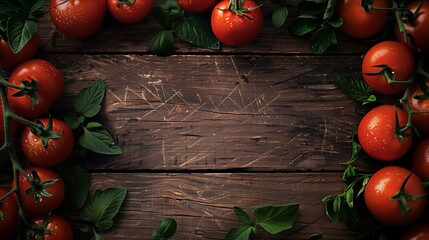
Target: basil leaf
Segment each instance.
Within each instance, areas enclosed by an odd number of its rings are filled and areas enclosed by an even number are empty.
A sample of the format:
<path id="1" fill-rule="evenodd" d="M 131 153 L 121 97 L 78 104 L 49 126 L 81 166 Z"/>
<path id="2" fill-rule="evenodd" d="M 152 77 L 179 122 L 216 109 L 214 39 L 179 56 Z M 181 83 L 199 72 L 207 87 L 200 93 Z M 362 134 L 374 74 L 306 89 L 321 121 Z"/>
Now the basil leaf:
<path id="1" fill-rule="evenodd" d="M 348 166 L 344 172 L 343 173 L 342 180 L 345 181 L 350 181 L 354 179 L 356 175 L 356 168 L 354 166 L 350 165 L 348 165 Z"/>
<path id="2" fill-rule="evenodd" d="M 363 193 L 368 182 L 370 178 L 371 177 L 365 177 L 362 181 L 362 185 L 357 194 L 356 197 L 358 197 Z"/>
<path id="3" fill-rule="evenodd" d="M 287 230 L 292 227 L 299 208 L 299 204 L 286 204 L 288 205 L 274 206 L 269 206 L 257 208 L 253 209 L 253 213 L 256 218 L 256 224 L 264 228 L 268 232 L 272 234 L 276 234 L 285 230 Z"/>
<path id="4" fill-rule="evenodd" d="M 175 220 L 171 218 L 166 218 L 168 219 L 163 219 L 160 223 L 157 230 L 153 232 L 151 236 L 151 240 L 167 240 L 171 238 L 175 235 L 177 228 L 177 224 Z"/>
<path id="5" fill-rule="evenodd" d="M 93 240 L 105 240 L 105 238 L 104 237 L 100 235 L 94 230 L 93 232 L 94 234 L 92 238 L 90 239 Z"/>
<path id="6" fill-rule="evenodd" d="M 219 41 L 215 36 L 212 31 L 209 19 L 203 18 L 202 16 L 186 13 L 185 13 L 184 17 L 179 19 L 178 21 L 173 22 L 173 28 L 175 32 L 179 38 L 196 46 L 213 50 L 220 50 L 220 45 Z"/>
<path id="7" fill-rule="evenodd" d="M 275 28 L 281 28 L 285 23 L 287 19 L 288 15 L 288 8 L 286 7 L 281 7 L 276 9 L 275 9 L 272 16 L 272 22 Z"/>
<path id="8" fill-rule="evenodd" d="M 79 127 L 80 125 L 84 123 L 85 119 L 85 117 L 81 115 L 77 114 L 73 111 L 64 113 L 65 114 L 64 119 L 64 120 L 71 129 L 75 129 Z"/>
<path id="9" fill-rule="evenodd" d="M 83 220 L 90 223 L 94 226 L 94 230 L 105 231 L 110 229 L 113 225 L 113 219 L 117 214 L 126 196 L 127 190 L 120 188 L 109 188 L 104 190 L 97 190 L 92 198 L 87 200 L 83 207 L 80 211 L 80 215 Z"/>
<path id="10" fill-rule="evenodd" d="M 15 4 L 9 1 L 0 1 L 0 22 L 4 22 L 5 21 L 11 16 L 15 14 L 20 11 L 20 8 Z"/>
<path id="11" fill-rule="evenodd" d="M 233 209 L 235 214 L 240 221 L 244 224 L 251 227 L 252 223 L 248 215 L 242 208 L 238 207 L 234 207 Z"/>
<path id="12" fill-rule="evenodd" d="M 300 15 L 304 15 L 317 16 L 325 12 L 326 7 L 325 4 L 318 3 L 311 1 L 303 1 L 298 4 L 299 13 Z"/>
<path id="13" fill-rule="evenodd" d="M 251 229 L 253 228 L 248 226 L 248 227 L 233 228 L 229 230 L 224 240 L 248 240 L 251 233 L 253 230 Z"/>
<path id="14" fill-rule="evenodd" d="M 83 135 L 79 138 L 79 142 L 81 146 L 87 149 L 97 153 L 108 155 L 118 155 L 122 153 L 122 151 L 104 127 L 100 123 L 94 122 L 89 122 L 84 129 Z"/>
<path id="15" fill-rule="evenodd" d="M 86 88 L 82 89 L 78 94 L 76 98 L 73 103 L 74 110 L 78 113 L 86 117 L 92 117 L 98 114 L 101 109 L 101 104 L 104 98 L 105 94 L 105 83 L 101 80 L 97 80 L 92 83 Z"/>
<path id="16" fill-rule="evenodd" d="M 332 27 L 337 28 L 341 27 L 343 23 L 343 21 L 342 17 L 338 15 L 339 16 L 335 16 L 328 20 L 328 22 Z"/>
<path id="17" fill-rule="evenodd" d="M 149 51 L 162 56 L 170 55 L 173 50 L 174 42 L 174 36 L 172 31 L 159 29 L 154 29 L 149 32 L 147 36 Z"/>
<path id="18" fill-rule="evenodd" d="M 323 26 L 318 30 L 314 33 L 310 41 L 310 48 L 313 53 L 317 54 L 321 54 L 325 52 L 330 46 L 337 44 L 337 40 L 336 35 L 332 27 L 328 26 Z"/>
<path id="19" fill-rule="evenodd" d="M 355 101 L 361 103 L 365 103 L 372 102 L 376 101 L 376 97 L 372 94 L 373 90 L 367 85 L 361 76 L 348 76 L 346 77 L 339 77 L 338 76 L 337 81 L 339 84 L 340 89 L 350 98 Z"/>
<path id="20" fill-rule="evenodd" d="M 33 21 L 25 19 L 22 15 L 14 15 L 9 18 L 7 22 L 8 40 L 10 46 L 13 52 L 16 53 L 20 52 L 22 49 L 28 42 L 31 38 L 37 31 L 37 24 Z"/>
<path id="21" fill-rule="evenodd" d="M 327 20 L 331 19 L 331 18 L 333 15 L 335 10 L 336 0 L 329 0 L 327 4 L 326 9 L 324 13 L 323 20 Z"/>
<path id="22" fill-rule="evenodd" d="M 302 16 L 295 18 L 295 19 L 291 24 L 289 27 L 289 33 L 295 36 L 303 36 L 307 34 L 312 32 L 321 26 L 321 24 L 320 20 L 314 17 L 308 16 Z"/>
<path id="23" fill-rule="evenodd" d="M 354 206 L 354 191 L 353 187 L 348 187 L 350 188 L 347 188 L 344 194 L 345 194 L 345 200 L 349 208 L 353 208 Z"/>
<path id="24" fill-rule="evenodd" d="M 26 14 L 27 19 L 36 20 L 43 16 L 42 8 L 43 8 L 45 0 L 19 0 L 18 2 L 21 6 L 24 13 L 25 16 Z"/>
<path id="25" fill-rule="evenodd" d="M 331 200 L 327 202 L 326 209 L 326 215 L 330 218 L 333 223 L 338 223 L 340 219 L 339 213 L 337 210 L 338 207 L 334 207 L 335 204 L 338 204 L 337 196 L 331 199 Z"/>

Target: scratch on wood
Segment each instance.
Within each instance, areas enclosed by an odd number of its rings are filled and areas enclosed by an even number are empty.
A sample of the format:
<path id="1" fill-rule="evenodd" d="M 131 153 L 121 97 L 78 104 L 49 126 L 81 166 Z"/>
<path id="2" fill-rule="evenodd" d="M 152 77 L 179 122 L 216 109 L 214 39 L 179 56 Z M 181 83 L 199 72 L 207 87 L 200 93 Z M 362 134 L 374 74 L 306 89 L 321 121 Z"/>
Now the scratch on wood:
<path id="1" fill-rule="evenodd" d="M 239 85 L 237 85 L 222 101 L 217 105 L 213 111 L 218 111 L 219 106 L 223 105 L 224 102 L 228 99 L 229 99 L 232 94 L 238 89 Z"/>
<path id="2" fill-rule="evenodd" d="M 207 104 L 205 103 L 204 103 L 200 105 L 189 114 L 184 118 L 181 120 L 185 121 L 186 120 L 192 115 L 204 106 Z"/>
<path id="3" fill-rule="evenodd" d="M 161 152 L 162 150 L 162 154 L 163 162 L 164 166 L 166 166 L 166 162 L 165 151 L 165 141 L 163 138 L 162 143 L 162 148 Z"/>
<path id="4" fill-rule="evenodd" d="M 194 162 L 197 162 L 206 157 L 206 155 L 199 153 L 190 159 L 179 165 L 179 167 L 183 167 Z"/>
<path id="5" fill-rule="evenodd" d="M 241 80 L 241 76 L 235 63 L 234 59 L 233 59 L 231 55 L 230 58 L 231 62 L 234 67 L 236 73 L 239 80 L 240 82 Z"/>
<path id="6" fill-rule="evenodd" d="M 278 146 L 271 149 L 272 150 L 267 151 L 257 158 L 250 162 L 242 166 L 242 168 L 244 168 L 252 165 L 261 159 L 267 156 L 272 153 L 279 148 L 283 147 L 282 146 Z"/>

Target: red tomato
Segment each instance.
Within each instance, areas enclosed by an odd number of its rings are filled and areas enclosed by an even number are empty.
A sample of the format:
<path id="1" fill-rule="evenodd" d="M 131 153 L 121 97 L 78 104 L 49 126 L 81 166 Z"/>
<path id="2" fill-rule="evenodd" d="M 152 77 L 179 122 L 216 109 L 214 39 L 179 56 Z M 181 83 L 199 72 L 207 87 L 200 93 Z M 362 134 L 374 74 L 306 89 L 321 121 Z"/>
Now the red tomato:
<path id="1" fill-rule="evenodd" d="M 42 238 L 38 238 L 38 239 L 49 240 L 73 240 L 73 231 L 72 227 L 68 221 L 63 217 L 57 214 L 53 214 L 48 218 L 47 223 L 45 228 L 50 231 L 50 234 L 45 234 Z M 33 219 L 33 220 L 35 224 L 43 226 L 43 224 L 45 217 L 43 216 L 44 217 L 40 217 Z"/>
<path id="2" fill-rule="evenodd" d="M 398 193 L 402 185 L 408 176 L 411 175 L 405 186 L 405 192 L 410 195 L 416 196 L 425 194 L 425 189 L 421 180 L 413 173 L 405 168 L 394 166 L 388 166 L 379 170 L 371 177 L 366 186 L 364 192 L 364 197 L 365 203 L 369 211 L 377 220 L 386 225 L 400 226 L 409 224 L 415 221 L 424 211 L 426 204 L 426 197 L 420 198 L 416 200 L 407 200 L 407 204 L 412 209 L 406 213 L 406 221 L 403 216 L 398 201 L 390 199 Z"/>
<path id="3" fill-rule="evenodd" d="M 107 2 L 109 11 L 114 18 L 118 21 L 124 24 L 131 24 L 136 23 L 144 19 L 148 15 L 152 8 L 153 4 L 153 0 L 108 0 Z"/>
<path id="4" fill-rule="evenodd" d="M 429 53 L 429 2 L 425 1 L 416 18 L 414 22 L 410 24 L 405 24 L 405 29 L 408 33 L 412 35 L 415 41 L 415 44 L 418 49 L 420 49 L 423 54 Z M 404 42 L 404 35 L 399 30 L 398 24 L 395 27 L 395 36 L 398 41 Z M 414 1 L 407 6 L 407 8 L 414 13 L 417 9 L 421 1 Z M 407 42 L 407 46 L 413 49 L 410 38 L 408 36 Z"/>
<path id="5" fill-rule="evenodd" d="M 25 155 L 30 162 L 38 166 L 51 167 L 59 164 L 66 160 L 70 155 L 73 150 L 74 146 L 74 138 L 73 133 L 69 127 L 66 123 L 60 120 L 56 119 L 52 119 L 52 127 L 51 131 L 57 133 L 63 133 L 60 137 L 56 138 L 52 138 L 48 140 L 46 148 L 43 144 L 42 138 L 46 138 L 43 135 L 39 136 L 35 134 L 31 131 L 31 127 L 27 126 L 23 131 L 21 137 L 21 147 Z M 49 118 L 44 118 L 40 120 L 44 128 L 48 126 Z"/>
<path id="6" fill-rule="evenodd" d="M 362 119 L 358 127 L 358 139 L 364 151 L 373 158 L 384 161 L 392 161 L 397 159 L 404 155 L 409 150 L 412 145 L 412 137 L 404 136 L 402 141 L 396 133 L 396 116 L 401 127 L 406 125 L 407 121 L 407 114 L 401 109 L 392 105 L 382 105 L 370 110 Z M 406 134 L 412 134 L 411 129 L 407 129 Z"/>
<path id="7" fill-rule="evenodd" d="M 415 64 L 414 57 L 411 51 L 402 43 L 391 41 L 384 41 L 375 45 L 366 53 L 362 63 L 362 69 L 363 77 L 367 84 L 375 91 L 382 94 L 390 95 L 397 94 L 405 90 L 406 86 L 405 84 L 389 84 L 385 76 L 383 75 L 367 75 L 380 72 L 383 68 L 379 65 L 386 65 L 390 68 L 389 71 L 394 73 L 395 81 L 405 81 L 409 79 L 413 73 Z"/>
<path id="8" fill-rule="evenodd" d="M 181 8 L 182 7 L 185 10 L 191 13 L 198 14 L 207 12 L 213 9 L 213 7 L 220 1 L 218 0 L 203 0 L 205 1 L 197 0 L 177 0 L 177 2 Z"/>
<path id="9" fill-rule="evenodd" d="M 429 138 L 423 138 L 416 144 L 412 151 L 411 161 L 412 167 L 412 171 L 423 180 L 425 180 L 429 179 Z"/>
<path id="10" fill-rule="evenodd" d="M 13 88 L 8 88 L 8 93 L 7 93 L 10 106 L 13 112 L 27 119 L 32 119 L 40 117 L 46 114 L 57 99 L 62 95 L 64 88 L 64 78 L 61 72 L 57 68 L 47 61 L 39 59 L 34 59 L 25 62 L 14 69 L 9 79 L 9 82 L 18 86 L 25 86 L 21 81 L 24 80 L 30 82 L 34 79 L 37 83 L 37 90 L 35 94 L 40 102 L 33 106 L 32 98 L 28 95 L 20 96 L 12 96 L 21 90 Z"/>
<path id="11" fill-rule="evenodd" d="M 26 61 L 33 58 L 36 54 L 38 50 L 40 42 L 40 40 L 37 34 L 35 34 L 28 42 L 23 48 L 21 51 L 15 54 L 12 50 L 9 45 L 5 40 L 1 39 L 0 40 L 0 65 L 4 68 L 13 68 Z"/>
<path id="12" fill-rule="evenodd" d="M 20 185 L 20 194 L 22 201 L 23 209 L 27 215 L 32 216 L 45 216 L 56 209 L 60 206 L 64 199 L 65 193 L 65 188 L 63 180 L 61 178 L 55 171 L 48 168 L 39 167 L 35 167 L 24 170 L 32 180 L 34 176 L 31 171 L 36 171 L 40 179 L 40 183 L 36 184 L 36 189 L 41 187 L 40 185 L 49 180 L 57 180 L 56 182 L 50 185 L 45 188 L 46 192 L 52 195 L 51 197 L 42 196 L 40 202 L 36 202 L 35 197 L 36 197 L 35 193 L 30 193 L 28 194 L 25 192 L 29 191 L 32 187 L 31 183 L 21 174 L 19 177 Z M 15 185 L 12 183 L 12 187 Z"/>
<path id="13" fill-rule="evenodd" d="M 429 223 L 427 222 L 423 223 L 415 224 L 413 225 L 408 227 L 404 230 L 400 240 L 425 240 L 429 239 Z"/>
<path id="14" fill-rule="evenodd" d="M 211 17 L 211 26 L 214 34 L 218 39 L 219 41 L 228 46 L 241 46 L 251 42 L 257 38 L 261 31 L 263 23 L 263 14 L 262 10 L 254 0 L 246 0 L 243 5 L 243 9 L 254 9 L 252 10 L 243 12 L 242 14 L 235 12 L 230 7 L 230 0 L 223 0 L 217 4 L 213 10 Z"/>
<path id="15" fill-rule="evenodd" d="M 66 1 L 62 0 L 51 0 L 50 5 L 50 17 L 57 29 L 65 35 L 72 38 L 85 38 L 96 32 L 101 26 L 105 17 L 107 9 L 107 4 L 106 0 L 70 0 Z"/>
<path id="16" fill-rule="evenodd" d="M 375 35 L 380 32 L 386 26 L 389 16 L 389 11 L 384 11 L 374 10 L 366 11 L 362 6 L 362 0 L 339 0 L 336 4 L 336 12 L 342 17 L 343 21 L 341 28 L 346 34 L 353 38 L 359 39 L 363 39 L 371 37 Z M 372 4 L 374 7 L 378 7 L 385 8 L 390 7 L 390 0 L 374 0 Z"/>
<path id="17" fill-rule="evenodd" d="M 3 214 L 3 219 L 0 219 L 0 233 L 1 239 L 7 240 L 14 239 L 15 236 L 17 232 L 18 220 L 19 222 L 18 205 L 16 199 L 11 195 L 1 202 L 0 206 L 0 210 Z M 0 188 L 0 197 L 4 196 L 4 195 L 9 192 L 4 188 Z"/>
<path id="18" fill-rule="evenodd" d="M 413 111 L 413 112 L 424 111 L 428 111 L 429 109 L 429 99 L 419 99 L 414 96 L 419 96 L 423 95 L 423 92 L 417 83 L 412 88 L 408 97 L 408 101 L 410 106 Z M 419 113 L 417 114 L 413 114 L 412 117 L 412 122 L 413 126 L 417 128 L 417 129 L 420 133 L 428 135 L 429 133 L 429 113 Z M 427 79 L 423 82 L 429 87 L 429 79 Z"/>

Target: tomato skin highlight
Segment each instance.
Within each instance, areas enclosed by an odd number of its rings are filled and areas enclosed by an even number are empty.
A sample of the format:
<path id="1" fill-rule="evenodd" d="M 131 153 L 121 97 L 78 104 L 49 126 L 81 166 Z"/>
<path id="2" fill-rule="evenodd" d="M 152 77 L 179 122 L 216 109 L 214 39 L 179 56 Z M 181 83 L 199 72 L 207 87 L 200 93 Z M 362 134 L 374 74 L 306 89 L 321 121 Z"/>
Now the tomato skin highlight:
<path id="1" fill-rule="evenodd" d="M 415 145 L 412 151 L 411 159 L 411 163 L 412 171 L 423 180 L 425 180 L 429 179 L 429 138 L 423 138 Z"/>
<path id="2" fill-rule="evenodd" d="M 408 97 L 408 101 L 412 111 L 416 112 L 421 111 L 429 111 L 429 99 L 417 99 L 413 96 L 420 96 L 424 94 L 422 90 L 418 84 L 414 84 L 410 91 L 410 93 Z M 416 127 L 420 134 L 429 135 L 429 113 L 419 113 L 417 114 L 413 114 L 412 119 L 412 123 L 414 127 Z M 425 79 L 427 80 L 424 80 L 424 84 L 429 87 L 429 79 Z"/>
<path id="3" fill-rule="evenodd" d="M 413 36 L 416 46 L 421 52 L 421 54 L 428 54 L 429 52 L 429 2 L 425 1 L 420 10 L 415 21 L 411 24 L 405 23 L 404 26 L 406 31 Z M 396 39 L 401 42 L 404 42 L 404 35 L 400 32 L 397 23 L 394 27 Z M 414 13 L 417 9 L 419 7 L 420 1 L 414 1 L 408 5 L 407 8 Z M 407 46 L 412 49 L 416 50 L 411 43 L 410 37 L 407 37 Z"/>
<path id="4" fill-rule="evenodd" d="M 403 217 L 398 202 L 394 200 L 390 200 L 391 197 L 397 194 L 406 178 L 411 174 L 405 186 L 405 193 L 415 196 L 425 194 L 425 189 L 421 180 L 413 173 L 407 169 L 396 166 L 388 166 L 379 170 L 371 177 L 366 186 L 364 192 L 364 198 L 367 208 L 374 217 L 383 224 L 391 226 L 402 226 L 410 224 L 416 220 L 424 211 L 426 204 L 426 197 L 415 200 L 408 200 L 407 202 L 412 211 L 406 212 L 407 222 Z"/>
<path id="5" fill-rule="evenodd" d="M 392 161 L 397 159 L 404 155 L 412 146 L 412 137 L 408 137 L 404 136 L 403 140 L 401 141 L 396 134 L 396 119 L 395 115 L 397 115 L 399 124 L 401 127 L 406 125 L 408 118 L 406 113 L 401 109 L 392 105 L 381 105 L 369 111 L 362 119 L 358 127 L 358 139 L 364 151 L 373 158 L 384 161 Z M 411 129 L 407 129 L 406 134 L 412 134 Z"/>
<path id="6" fill-rule="evenodd" d="M 177 2 L 181 8 L 191 13 L 198 14 L 208 12 L 213 9 L 213 7 L 220 1 L 218 0 L 203 0 L 205 1 L 197 0 L 177 0 Z"/>
<path id="7" fill-rule="evenodd" d="M 37 54 L 39 47 L 40 43 L 40 39 L 37 33 L 33 35 L 33 36 L 27 43 L 20 52 L 19 52 L 15 54 L 10 47 L 8 42 L 7 42 L 2 39 L 0 39 L 0 65 L 4 68 L 13 68 L 26 61 L 31 59 Z"/>
<path id="8" fill-rule="evenodd" d="M 381 65 L 386 65 L 390 67 L 395 74 L 395 81 L 407 81 L 412 75 L 414 70 L 415 62 L 412 52 L 402 43 L 394 41 L 384 41 L 375 45 L 366 53 L 362 63 L 362 71 L 365 82 L 375 91 L 382 94 L 389 95 L 397 94 L 404 91 L 407 85 L 403 84 L 389 84 L 383 75 L 378 75 L 372 76 L 366 74 L 370 73 L 378 73 L 383 69 L 377 66 Z"/>
<path id="9" fill-rule="evenodd" d="M 57 214 L 53 214 L 49 217 L 46 228 L 52 232 L 49 234 L 44 235 L 43 240 L 72 240 L 74 239 L 74 235 L 72 227 L 68 221 L 63 217 Z M 42 224 L 44 220 L 45 216 L 41 217 L 40 217 L 33 219 L 33 222 L 38 225 L 42 225 Z"/>
<path id="10" fill-rule="evenodd" d="M 423 223 L 421 223 L 412 225 L 406 228 L 403 232 L 400 240 L 425 240 L 429 239 L 429 223 L 427 222 Z"/>
<path id="11" fill-rule="evenodd" d="M 64 78 L 61 72 L 53 65 L 46 60 L 38 59 L 34 59 L 27 61 L 15 68 L 10 77 L 9 82 L 18 86 L 23 86 L 22 79 L 30 82 L 33 80 L 37 81 L 37 98 L 39 99 L 39 103 L 33 106 L 33 103 L 31 97 L 27 95 L 21 96 L 12 96 L 20 90 L 13 88 L 8 88 L 7 95 L 11 110 L 15 113 L 27 119 L 32 119 L 40 117 L 46 114 L 55 102 L 62 94 L 64 90 Z"/>
<path id="12" fill-rule="evenodd" d="M 51 20 L 59 31 L 68 37 L 80 39 L 88 37 L 95 33 L 101 26 L 105 18 L 107 10 L 107 0 L 70 0 L 66 1 L 62 0 L 51 0 L 50 5 L 50 14 Z"/>
<path id="13" fill-rule="evenodd" d="M 0 206 L 0 211 L 3 212 L 4 216 L 3 215 L 3 220 L 0 219 L 0 233 L 1 239 L 8 240 L 15 239 L 15 236 L 17 232 L 19 219 L 18 204 L 16 200 L 13 195 L 9 195 L 5 200 L 3 200 Z M 9 191 L 4 188 L 0 188 L 0 197 L 1 197 L 8 193 L 8 192 Z"/>
<path id="14" fill-rule="evenodd" d="M 363 8 L 361 4 L 361 0 L 339 0 L 336 4 L 336 12 L 342 17 L 343 21 L 341 28 L 347 35 L 353 38 L 358 39 L 365 39 L 373 36 L 382 31 L 382 30 L 386 25 L 390 14 L 386 11 L 382 11 L 374 10 L 367 11 Z M 391 6 L 388 0 L 374 0 L 374 1 L 372 6 L 386 8 Z"/>
<path id="15" fill-rule="evenodd" d="M 152 9 L 153 5 L 153 0 L 135 0 L 135 4 L 124 4 L 120 7 L 117 5 L 121 3 L 121 0 L 107 0 L 107 4 L 110 14 L 119 22 L 125 24 L 131 24 L 136 23 L 142 20 L 149 14 Z"/>
<path id="16" fill-rule="evenodd" d="M 52 132 L 63 133 L 62 137 L 50 139 L 49 138 L 47 147 L 43 147 L 42 138 L 36 135 L 31 132 L 31 127 L 27 126 L 23 131 L 21 135 L 21 147 L 24 154 L 30 162 L 38 166 L 49 167 L 55 166 L 65 161 L 71 154 L 74 148 L 74 138 L 73 133 L 66 123 L 60 120 L 53 118 L 52 121 Z M 49 122 L 49 118 L 42 118 L 44 119 L 39 119 L 45 128 Z"/>
<path id="17" fill-rule="evenodd" d="M 260 34 L 263 24 L 263 14 L 262 10 L 254 0 L 246 0 L 243 5 L 243 8 L 256 8 L 252 10 L 244 13 L 247 16 L 241 16 L 238 14 L 229 10 L 229 0 L 222 0 L 213 9 L 211 17 L 211 24 L 212 30 L 217 39 L 225 45 L 233 47 L 243 46 L 255 40 Z"/>

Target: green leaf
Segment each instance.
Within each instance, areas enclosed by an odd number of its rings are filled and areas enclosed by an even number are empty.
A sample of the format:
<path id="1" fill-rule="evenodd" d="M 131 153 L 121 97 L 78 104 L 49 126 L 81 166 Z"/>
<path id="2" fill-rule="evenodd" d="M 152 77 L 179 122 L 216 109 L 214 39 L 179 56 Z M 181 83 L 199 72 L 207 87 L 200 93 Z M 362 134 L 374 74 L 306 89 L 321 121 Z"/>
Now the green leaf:
<path id="1" fill-rule="evenodd" d="M 175 220 L 171 218 L 166 218 L 168 219 L 163 219 L 160 223 L 157 230 L 153 232 L 151 236 L 151 240 L 167 240 L 171 238 L 175 235 L 177 228 L 177 224 Z"/>
<path id="2" fill-rule="evenodd" d="M 123 152 L 107 131 L 100 123 L 94 122 L 89 122 L 84 129 L 83 135 L 79 138 L 79 142 L 81 146 L 87 149 L 97 153 L 108 155 L 117 155 Z"/>
<path id="3" fill-rule="evenodd" d="M 326 5 L 322 3 L 318 3 L 311 1 L 301 1 L 298 6 L 299 10 L 299 14 L 302 15 L 313 16 L 317 16 L 325 12 L 326 6 Z"/>
<path id="4" fill-rule="evenodd" d="M 342 180 L 345 181 L 350 181 L 354 179 L 356 175 L 356 168 L 354 166 L 350 165 L 348 165 L 346 169 L 343 173 Z"/>
<path id="5" fill-rule="evenodd" d="M 248 227 L 233 228 L 229 230 L 224 240 L 249 240 L 249 237 L 252 231 L 252 227 L 246 226 Z"/>
<path id="6" fill-rule="evenodd" d="M 347 76 L 345 77 L 339 77 L 338 76 L 337 81 L 339 84 L 340 89 L 350 98 L 356 102 L 361 103 L 365 103 L 372 102 L 376 101 L 376 97 L 372 94 L 373 90 L 367 85 L 361 76 Z"/>
<path id="7" fill-rule="evenodd" d="M 336 28 L 340 28 L 342 26 L 343 22 L 343 21 L 342 17 L 338 15 L 339 16 L 335 16 L 328 20 L 328 22 L 332 27 Z"/>
<path id="8" fill-rule="evenodd" d="M 291 24 L 288 29 L 290 34 L 294 35 L 295 36 L 303 36 L 310 33 L 314 31 L 321 26 L 321 23 L 319 19 L 312 17 L 307 17 L 309 16 L 305 17 L 297 17 Z"/>
<path id="9" fill-rule="evenodd" d="M 83 207 L 80 211 L 80 215 L 83 220 L 92 224 L 97 231 L 105 231 L 110 229 L 113 225 L 113 218 L 117 215 L 122 204 L 126 196 L 127 190 L 120 188 L 108 188 L 104 190 L 97 190 L 92 198 L 87 200 Z"/>
<path id="10" fill-rule="evenodd" d="M 92 82 L 89 86 L 81 90 L 78 94 L 76 98 L 73 103 L 74 110 L 83 116 L 88 117 L 92 117 L 98 114 L 101 109 L 101 104 L 104 98 L 105 92 L 105 83 L 101 80 L 97 80 Z"/>
<path id="11" fill-rule="evenodd" d="M 318 30 L 314 33 L 310 41 L 310 48 L 312 52 L 316 54 L 320 54 L 324 53 L 327 49 L 333 45 L 337 44 L 337 40 L 336 35 L 332 27 L 328 26 L 323 26 Z"/>
<path id="12" fill-rule="evenodd" d="M 371 177 L 366 177 L 362 180 L 362 184 L 361 187 L 358 192 L 356 196 L 357 197 L 358 197 L 363 193 L 368 182 L 370 178 Z"/>
<path id="13" fill-rule="evenodd" d="M 323 20 L 327 20 L 331 19 L 333 15 L 335 10 L 336 0 L 328 0 L 328 1 L 325 12 L 324 13 Z"/>
<path id="14" fill-rule="evenodd" d="M 286 7 L 281 7 L 276 9 L 275 9 L 272 15 L 272 22 L 275 28 L 281 28 L 285 23 L 287 19 L 288 15 L 288 8 Z"/>
<path id="15" fill-rule="evenodd" d="M 7 22 L 8 40 L 10 46 L 13 52 L 16 53 L 20 52 L 22 49 L 28 42 L 31 38 L 37 31 L 37 25 L 34 21 L 25 19 L 22 15 L 14 15 L 9 18 Z"/>
<path id="16" fill-rule="evenodd" d="M 253 213 L 256 218 L 256 224 L 264 228 L 268 232 L 272 234 L 276 234 L 283 231 L 290 229 L 292 227 L 299 208 L 299 204 L 286 204 L 288 205 L 276 206 L 269 206 L 257 208 L 253 210 Z"/>
<path id="17" fill-rule="evenodd" d="M 85 117 L 79 114 L 76 114 L 74 111 L 64 112 L 64 120 L 71 129 L 77 129 L 80 125 L 84 123 L 85 119 Z"/>
<path id="18" fill-rule="evenodd" d="M 365 162 L 369 162 L 370 158 L 371 159 L 369 155 L 364 151 L 363 150 L 360 144 L 359 145 L 357 134 L 354 134 L 352 138 L 352 143 L 351 141 L 352 147 L 352 155 L 350 159 L 345 163 L 343 164 L 351 164 L 357 161 L 365 163 Z"/>
<path id="19" fill-rule="evenodd" d="M 233 209 L 235 214 L 240 221 L 247 226 L 251 226 L 252 225 L 252 221 L 250 219 L 248 215 L 242 208 L 238 207 L 234 207 Z"/>
<path id="20" fill-rule="evenodd" d="M 92 238 L 90 239 L 95 240 L 105 240 L 105 238 L 104 237 L 100 235 L 94 230 L 93 233 L 94 234 Z"/>
<path id="21" fill-rule="evenodd" d="M 339 204 L 336 201 L 336 197 L 329 201 L 327 202 L 326 209 L 326 215 L 330 218 L 333 223 L 338 223 L 340 219 L 339 212 L 336 211 L 336 208 L 338 207 L 334 207 L 334 204 Z"/>
<path id="22" fill-rule="evenodd" d="M 43 12 L 42 9 L 44 5 L 45 0 L 33 0 L 33 2 L 30 6 L 29 10 L 28 11 L 28 15 L 27 15 L 29 19 L 37 20 L 43 16 Z"/>
<path id="23" fill-rule="evenodd" d="M 174 22 L 173 23 L 173 28 L 175 32 L 179 38 L 196 46 L 213 50 L 219 50 L 220 44 L 218 40 L 213 33 L 210 24 L 210 20 L 202 17 L 203 16 L 186 13 L 184 17 Z"/>
<path id="24" fill-rule="evenodd" d="M 344 194 L 345 196 L 345 200 L 348 205 L 349 208 L 353 208 L 354 206 L 354 189 L 352 187 L 348 187 L 345 192 Z"/>
<path id="25" fill-rule="evenodd" d="M 13 15 L 17 15 L 15 14 L 20 11 L 20 9 L 18 5 L 13 3 L 9 1 L 0 1 L 0 22 L 4 22 L 8 20 L 7 19 Z"/>
<path id="26" fill-rule="evenodd" d="M 170 55 L 173 50 L 174 42 L 174 36 L 172 31 L 168 30 L 156 29 L 154 29 L 149 32 L 147 36 L 149 51 L 154 53 L 158 55 L 165 56 Z"/>

